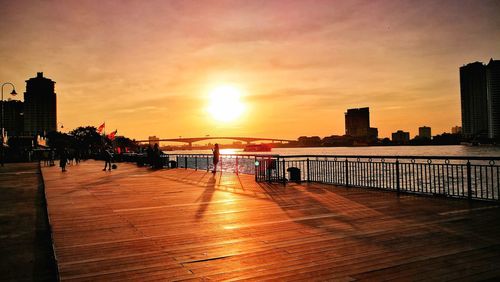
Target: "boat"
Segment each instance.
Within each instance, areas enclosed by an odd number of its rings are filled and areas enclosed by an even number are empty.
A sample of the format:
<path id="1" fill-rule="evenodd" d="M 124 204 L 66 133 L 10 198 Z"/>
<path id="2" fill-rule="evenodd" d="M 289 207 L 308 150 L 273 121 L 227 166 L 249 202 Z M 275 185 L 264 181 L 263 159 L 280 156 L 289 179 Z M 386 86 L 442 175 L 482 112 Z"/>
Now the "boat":
<path id="1" fill-rule="evenodd" d="M 249 144 L 245 146 L 243 151 L 246 152 L 268 152 L 272 150 L 272 148 L 271 144 Z"/>

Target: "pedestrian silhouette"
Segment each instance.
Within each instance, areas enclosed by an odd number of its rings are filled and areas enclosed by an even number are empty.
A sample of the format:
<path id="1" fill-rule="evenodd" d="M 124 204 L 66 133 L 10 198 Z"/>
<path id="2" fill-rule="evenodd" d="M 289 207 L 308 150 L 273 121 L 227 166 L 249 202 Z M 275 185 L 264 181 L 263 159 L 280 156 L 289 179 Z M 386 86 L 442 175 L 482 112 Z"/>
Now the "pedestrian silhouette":
<path id="1" fill-rule="evenodd" d="M 105 165 L 103 171 L 106 171 L 107 167 L 108 168 L 110 172 L 112 169 L 112 164 L 111 164 L 113 156 L 111 151 L 110 149 L 107 149 L 103 150 L 103 156 L 105 163 Z"/>
<path id="2" fill-rule="evenodd" d="M 66 172 L 66 166 L 68 159 L 68 152 L 67 154 L 66 149 L 63 148 L 60 153 L 60 165 L 62 172 Z"/>
<path id="3" fill-rule="evenodd" d="M 219 149 L 219 145 L 217 143 L 214 145 L 213 154 L 213 163 L 214 167 L 212 173 L 214 173 L 215 174 L 217 169 L 217 165 L 219 161 L 220 154 Z"/>

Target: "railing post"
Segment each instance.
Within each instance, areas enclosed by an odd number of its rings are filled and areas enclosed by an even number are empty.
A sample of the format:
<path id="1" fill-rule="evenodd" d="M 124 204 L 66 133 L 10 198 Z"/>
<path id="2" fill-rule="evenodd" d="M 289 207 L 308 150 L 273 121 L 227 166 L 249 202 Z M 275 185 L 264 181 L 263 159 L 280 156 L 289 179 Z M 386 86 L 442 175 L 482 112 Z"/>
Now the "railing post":
<path id="1" fill-rule="evenodd" d="M 471 164 L 469 160 L 468 160 L 466 165 L 467 171 L 467 187 L 468 199 L 471 200 L 472 198 L 472 187 L 471 170 Z"/>
<path id="2" fill-rule="evenodd" d="M 198 164 L 197 160 L 198 158 L 196 155 L 195 158 L 195 170 L 197 170 L 198 165 L 197 162 Z"/>
<path id="3" fill-rule="evenodd" d="M 258 179 L 257 172 L 258 174 L 257 164 L 256 166 L 257 162 L 257 158 L 255 155 L 254 160 L 254 170 L 255 180 L 257 183 L 257 177 Z"/>
<path id="4" fill-rule="evenodd" d="M 286 185 L 286 179 L 285 164 L 285 159 L 283 158 L 282 164 L 283 180 L 284 185 Z M 279 163 L 279 160 L 278 161 Z"/>
<path id="5" fill-rule="evenodd" d="M 237 175 L 239 174 L 238 161 L 238 157 L 236 154 L 236 159 L 235 164 L 236 166 L 235 171 Z"/>
<path id="6" fill-rule="evenodd" d="M 207 154 L 206 158 L 207 172 L 209 171 L 209 158 Z"/>
<path id="7" fill-rule="evenodd" d="M 400 160 L 396 159 L 396 185 L 398 196 L 400 192 L 400 172 L 399 161 Z"/>
<path id="8" fill-rule="evenodd" d="M 349 179 L 348 164 L 348 158 L 346 158 L 345 163 L 345 186 L 348 187 L 349 187 Z"/>
<path id="9" fill-rule="evenodd" d="M 185 161 L 184 159 L 185 163 L 185 168 L 186 170 L 188 166 L 187 161 L 188 157 L 186 155 L 185 157 Z"/>
<path id="10" fill-rule="evenodd" d="M 307 182 L 310 182 L 310 165 L 309 158 L 307 158 L 306 162 L 307 178 Z"/>

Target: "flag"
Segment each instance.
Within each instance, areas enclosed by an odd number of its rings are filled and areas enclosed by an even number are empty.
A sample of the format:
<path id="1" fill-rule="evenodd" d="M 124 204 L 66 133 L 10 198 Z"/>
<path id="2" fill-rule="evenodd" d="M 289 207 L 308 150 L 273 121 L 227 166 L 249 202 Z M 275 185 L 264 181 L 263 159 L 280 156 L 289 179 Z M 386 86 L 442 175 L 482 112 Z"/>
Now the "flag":
<path id="1" fill-rule="evenodd" d="M 116 130 L 112 132 L 107 135 L 107 138 L 111 140 L 111 141 L 115 139 L 115 136 L 117 132 L 117 130 Z"/>
<path id="2" fill-rule="evenodd" d="M 98 127 L 97 131 L 100 135 L 102 133 L 105 127 L 105 123 L 104 123 Z"/>

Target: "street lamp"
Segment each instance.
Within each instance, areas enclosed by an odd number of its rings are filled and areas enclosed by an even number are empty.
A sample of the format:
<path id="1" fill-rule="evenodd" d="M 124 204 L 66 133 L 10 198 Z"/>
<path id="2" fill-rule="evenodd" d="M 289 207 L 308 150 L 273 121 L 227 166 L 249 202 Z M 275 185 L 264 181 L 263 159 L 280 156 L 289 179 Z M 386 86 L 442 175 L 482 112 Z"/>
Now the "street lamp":
<path id="1" fill-rule="evenodd" d="M 15 87 L 11 82 L 6 82 L 2 84 L 1 89 L 1 98 L 0 103 L 1 101 L 1 136 L 0 141 L 1 153 L 1 165 L 3 168 L 4 164 L 4 138 L 5 134 L 4 125 L 4 98 L 3 93 L 5 84 L 6 85 L 8 85 L 12 86 L 13 90 L 10 94 L 14 96 L 18 94 L 15 90 Z"/>

